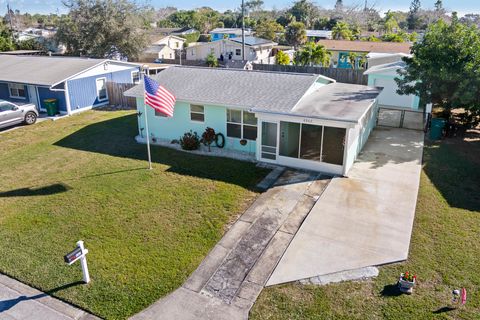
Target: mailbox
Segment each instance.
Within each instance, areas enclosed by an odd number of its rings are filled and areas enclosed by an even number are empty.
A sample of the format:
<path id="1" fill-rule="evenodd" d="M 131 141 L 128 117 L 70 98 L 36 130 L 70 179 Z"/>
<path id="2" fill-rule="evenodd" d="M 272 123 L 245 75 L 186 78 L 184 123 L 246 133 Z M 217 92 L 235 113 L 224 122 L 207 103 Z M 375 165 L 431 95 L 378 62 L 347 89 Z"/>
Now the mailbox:
<path id="1" fill-rule="evenodd" d="M 72 251 L 64 256 L 64 261 L 70 265 L 77 261 L 82 255 L 83 254 L 81 248 L 77 247 Z"/>

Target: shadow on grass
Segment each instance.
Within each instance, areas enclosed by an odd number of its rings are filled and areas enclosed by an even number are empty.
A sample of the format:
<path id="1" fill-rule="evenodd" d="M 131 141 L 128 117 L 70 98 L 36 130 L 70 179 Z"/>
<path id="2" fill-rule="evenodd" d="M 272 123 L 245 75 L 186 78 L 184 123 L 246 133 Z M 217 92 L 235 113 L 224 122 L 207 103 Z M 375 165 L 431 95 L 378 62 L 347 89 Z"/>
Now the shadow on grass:
<path id="1" fill-rule="evenodd" d="M 58 183 L 47 186 L 31 188 L 22 188 L 6 191 L 0 192 L 0 198 L 5 197 L 19 197 L 36 196 L 40 196 L 51 195 L 65 192 L 71 189 L 69 186 L 61 183 Z"/>
<path id="2" fill-rule="evenodd" d="M 113 156 L 147 161 L 147 151 L 145 145 L 137 143 L 134 138 L 138 134 L 136 113 L 91 124 L 78 130 L 53 144 L 62 147 L 108 155 Z M 267 171 L 256 167 L 251 163 L 230 159 L 197 155 L 157 146 L 152 146 L 152 161 L 169 167 L 167 171 L 179 174 L 221 181 L 238 185 L 247 189 L 253 189 L 258 179 L 264 176 Z"/>
<path id="3" fill-rule="evenodd" d="M 480 211 L 480 190 L 479 186 L 480 176 L 480 135 L 477 139 L 468 141 L 457 138 L 449 138 L 437 143 L 428 143 L 425 148 L 424 161 L 424 170 L 426 174 L 448 203 L 452 207 L 474 211 Z"/>
<path id="4" fill-rule="evenodd" d="M 443 308 L 439 308 L 439 309 L 432 312 L 434 314 L 439 314 L 449 312 L 457 309 L 453 307 L 441 307 Z"/>
<path id="5" fill-rule="evenodd" d="M 382 296 L 387 297 L 394 297 L 402 295 L 402 293 L 399 289 L 397 284 L 389 284 L 391 285 L 386 285 L 380 293 Z"/>
<path id="6" fill-rule="evenodd" d="M 85 284 L 81 281 L 77 281 L 71 283 L 60 286 L 49 290 L 33 296 L 27 296 L 23 295 L 13 299 L 5 300 L 0 301 L 0 312 L 2 312 L 6 311 L 10 309 L 19 303 L 23 301 L 34 300 L 50 296 L 51 295 L 56 292 L 80 285 L 81 284 Z"/>

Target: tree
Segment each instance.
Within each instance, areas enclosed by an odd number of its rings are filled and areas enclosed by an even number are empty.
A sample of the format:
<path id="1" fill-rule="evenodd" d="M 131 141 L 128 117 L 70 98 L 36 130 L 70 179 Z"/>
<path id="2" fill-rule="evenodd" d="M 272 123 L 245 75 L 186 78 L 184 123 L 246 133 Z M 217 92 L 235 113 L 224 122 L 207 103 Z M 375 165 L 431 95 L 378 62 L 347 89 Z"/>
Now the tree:
<path id="1" fill-rule="evenodd" d="M 331 55 L 324 46 L 320 44 L 316 44 L 312 42 L 307 42 L 300 50 L 296 51 L 294 57 L 294 61 L 295 65 L 305 66 L 312 65 L 320 65 L 326 67 L 330 65 Z"/>
<path id="2" fill-rule="evenodd" d="M 420 28 L 422 23 L 422 20 L 420 14 L 421 5 L 420 0 L 412 0 L 412 1 L 408 15 L 407 20 L 408 28 L 411 30 L 415 30 Z"/>
<path id="3" fill-rule="evenodd" d="M 399 29 L 399 25 L 397 21 L 393 12 L 389 10 L 390 11 L 386 12 L 384 21 L 383 22 L 383 28 L 382 28 L 385 33 L 391 33 L 395 32 Z"/>
<path id="4" fill-rule="evenodd" d="M 441 0 L 437 0 L 435 4 L 434 3 L 435 11 L 439 12 L 443 12 L 444 10 L 443 5 L 443 1 Z"/>
<path id="5" fill-rule="evenodd" d="M 422 40 L 414 44 L 412 48 L 412 57 L 404 58 L 406 65 L 405 70 L 400 72 L 400 76 L 395 79 L 399 87 L 398 94 L 414 94 L 420 96 L 423 102 L 430 103 L 448 110 L 459 107 L 476 112 L 480 112 L 480 37 L 479 30 L 475 27 L 469 27 L 459 23 L 456 14 L 454 14 L 450 25 L 441 20 L 430 26 Z"/>
<path id="6" fill-rule="evenodd" d="M 141 7 L 127 0 L 67 0 L 63 3 L 70 9 L 68 15 L 61 20 L 56 37 L 59 43 L 63 43 L 70 54 L 100 58 L 122 56 L 134 60 L 147 45 L 147 39 L 145 31 L 149 24 L 151 11 L 146 7 Z"/>
<path id="7" fill-rule="evenodd" d="M 256 35 L 261 38 L 268 39 L 274 41 L 278 39 L 277 33 L 281 33 L 285 31 L 284 30 L 283 26 L 276 22 L 272 20 L 261 20 L 263 21 L 259 22 L 256 28 Z"/>
<path id="8" fill-rule="evenodd" d="M 207 66 L 212 67 L 217 67 L 218 65 L 218 60 L 213 53 L 210 53 L 206 58 L 206 62 Z"/>
<path id="9" fill-rule="evenodd" d="M 0 18 L 0 52 L 6 51 L 10 51 L 15 49 L 15 46 L 12 40 L 12 36 L 11 33 L 3 23 L 3 22 Z"/>
<path id="10" fill-rule="evenodd" d="M 285 38 L 288 44 L 289 44 L 295 47 L 295 48 L 300 45 L 306 42 L 306 32 L 305 25 L 301 22 L 292 22 L 287 26 L 285 34 Z"/>
<path id="11" fill-rule="evenodd" d="M 344 7 L 343 6 L 343 1 L 341 0 L 336 0 L 335 6 L 334 7 L 335 11 L 343 11 Z"/>
<path id="12" fill-rule="evenodd" d="M 335 39 L 352 40 L 353 38 L 353 34 L 349 26 L 346 22 L 340 21 L 338 21 L 335 26 L 332 30 L 332 37 Z"/>
<path id="13" fill-rule="evenodd" d="M 287 11 L 294 17 L 295 17 L 296 21 L 301 22 L 307 27 L 312 27 L 319 16 L 319 11 L 315 4 L 307 0 L 300 0 L 295 2 L 291 8 Z"/>
<path id="14" fill-rule="evenodd" d="M 289 65 L 290 63 L 290 56 L 283 51 L 279 50 L 275 56 L 275 61 L 277 65 Z"/>

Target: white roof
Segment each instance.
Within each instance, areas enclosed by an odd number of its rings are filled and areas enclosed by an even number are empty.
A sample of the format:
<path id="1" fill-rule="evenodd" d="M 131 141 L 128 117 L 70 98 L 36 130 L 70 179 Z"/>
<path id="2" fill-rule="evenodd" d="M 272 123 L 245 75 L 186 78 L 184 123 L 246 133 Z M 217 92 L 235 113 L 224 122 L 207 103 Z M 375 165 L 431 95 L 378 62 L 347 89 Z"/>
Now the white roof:
<path id="1" fill-rule="evenodd" d="M 396 62 L 395 62 L 374 66 L 368 69 L 364 72 L 364 75 L 375 74 L 391 73 L 392 71 L 395 72 L 398 70 L 403 69 L 406 67 L 406 63 L 402 61 L 398 61 Z"/>
<path id="2" fill-rule="evenodd" d="M 328 38 L 332 37 L 332 31 L 328 30 L 306 30 L 306 36 L 309 37 L 321 37 Z"/>
<path id="3" fill-rule="evenodd" d="M 214 33 L 231 34 L 240 34 L 242 33 L 242 29 L 240 28 L 216 28 L 209 32 L 210 34 Z M 251 32 L 251 30 L 249 29 L 245 29 L 245 34 L 250 34 Z"/>

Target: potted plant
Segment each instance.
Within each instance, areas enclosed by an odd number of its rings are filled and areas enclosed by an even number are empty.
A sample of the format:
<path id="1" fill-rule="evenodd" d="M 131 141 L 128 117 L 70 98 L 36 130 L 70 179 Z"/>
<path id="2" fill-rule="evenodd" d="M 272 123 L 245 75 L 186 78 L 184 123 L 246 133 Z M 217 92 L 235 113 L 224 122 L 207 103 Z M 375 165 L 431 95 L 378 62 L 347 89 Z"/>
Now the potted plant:
<path id="1" fill-rule="evenodd" d="M 399 290 L 404 293 L 411 294 L 413 291 L 413 287 L 415 286 L 416 280 L 416 275 L 407 271 L 407 272 L 401 274 L 398 283 Z"/>

